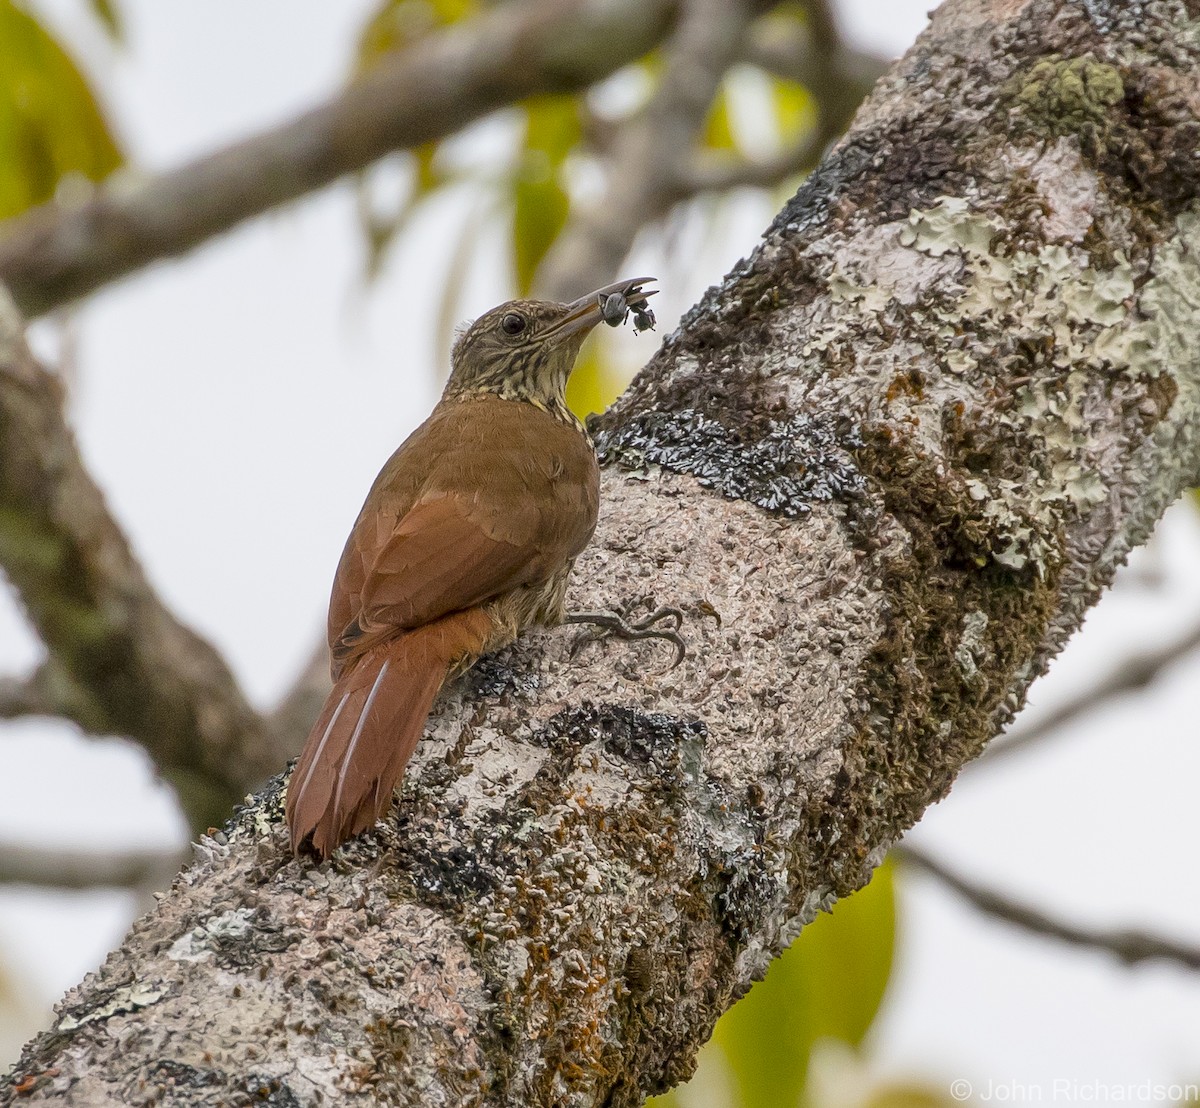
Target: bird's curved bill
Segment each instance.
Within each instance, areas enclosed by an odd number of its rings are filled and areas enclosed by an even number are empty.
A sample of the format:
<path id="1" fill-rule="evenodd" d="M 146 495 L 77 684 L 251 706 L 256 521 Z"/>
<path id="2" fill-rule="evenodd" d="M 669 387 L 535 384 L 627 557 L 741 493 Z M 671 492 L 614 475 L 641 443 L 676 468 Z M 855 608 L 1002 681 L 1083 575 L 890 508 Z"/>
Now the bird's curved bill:
<path id="1" fill-rule="evenodd" d="M 624 298 L 625 307 L 634 311 L 660 290 L 654 289 L 643 289 L 644 285 L 653 282 L 656 278 L 647 277 L 621 280 L 595 290 L 568 305 L 567 314 L 547 330 L 544 334 L 564 337 L 588 330 L 607 320 L 605 309 L 610 297 L 616 295 Z"/>

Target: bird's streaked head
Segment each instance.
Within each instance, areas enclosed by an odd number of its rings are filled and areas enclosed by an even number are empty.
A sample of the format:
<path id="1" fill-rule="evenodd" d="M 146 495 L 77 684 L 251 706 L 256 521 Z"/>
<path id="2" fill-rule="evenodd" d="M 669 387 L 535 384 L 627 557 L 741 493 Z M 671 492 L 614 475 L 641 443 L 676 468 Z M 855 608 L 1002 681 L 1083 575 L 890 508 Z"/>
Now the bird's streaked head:
<path id="1" fill-rule="evenodd" d="M 624 318 L 624 307 L 639 309 L 656 290 L 643 291 L 642 287 L 653 278 L 624 279 L 604 287 L 568 304 L 527 299 L 506 302 L 476 319 L 455 343 L 451 353 L 451 373 L 443 396 L 450 400 L 485 393 L 528 402 L 571 421 L 565 402 L 566 384 L 584 339 L 596 325 L 605 320 L 616 327 Z"/>

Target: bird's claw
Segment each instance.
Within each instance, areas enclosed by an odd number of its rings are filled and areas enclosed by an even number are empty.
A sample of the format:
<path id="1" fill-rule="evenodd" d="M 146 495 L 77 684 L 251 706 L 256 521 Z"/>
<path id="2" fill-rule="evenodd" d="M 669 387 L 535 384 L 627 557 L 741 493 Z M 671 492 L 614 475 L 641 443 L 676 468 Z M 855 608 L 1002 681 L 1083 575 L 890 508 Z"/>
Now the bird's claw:
<path id="1" fill-rule="evenodd" d="M 655 638 L 671 642 L 675 648 L 675 658 L 670 669 L 678 666 L 687 655 L 686 643 L 680 632 L 684 619 L 681 609 L 669 606 L 663 606 L 639 620 L 631 621 L 618 612 L 598 611 L 584 611 L 568 613 L 563 622 L 574 624 L 586 624 L 599 629 L 577 637 L 570 650 L 573 657 L 584 643 L 599 640 L 612 635 L 631 641 L 635 640 Z M 657 626 L 668 621 L 669 626 Z"/>

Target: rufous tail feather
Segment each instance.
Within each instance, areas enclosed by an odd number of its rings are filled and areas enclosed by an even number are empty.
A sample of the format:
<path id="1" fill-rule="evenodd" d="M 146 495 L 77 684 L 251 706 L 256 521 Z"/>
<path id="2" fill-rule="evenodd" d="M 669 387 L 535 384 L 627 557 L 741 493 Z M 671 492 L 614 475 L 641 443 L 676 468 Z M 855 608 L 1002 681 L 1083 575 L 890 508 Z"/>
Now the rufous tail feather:
<path id="1" fill-rule="evenodd" d="M 372 647 L 335 682 L 288 782 L 286 809 L 293 851 L 299 852 L 308 839 L 319 856 L 327 857 L 342 843 L 374 825 L 388 807 L 394 788 L 421 737 L 435 697 L 451 668 L 462 659 L 479 655 L 492 623 L 484 610 L 476 608 L 447 616 Z"/>

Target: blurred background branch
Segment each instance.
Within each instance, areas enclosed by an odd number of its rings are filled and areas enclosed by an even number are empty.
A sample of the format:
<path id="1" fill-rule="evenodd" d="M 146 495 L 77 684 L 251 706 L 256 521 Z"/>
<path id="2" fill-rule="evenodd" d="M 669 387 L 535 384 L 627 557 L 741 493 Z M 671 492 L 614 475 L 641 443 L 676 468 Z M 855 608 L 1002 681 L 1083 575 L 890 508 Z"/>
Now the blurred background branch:
<path id="1" fill-rule="evenodd" d="M 64 395 L 59 380 L 35 360 L 24 340 L 22 322 L 11 300 L 0 289 L 0 559 L 50 657 L 27 682 L 6 680 L 4 715 L 33 711 L 63 715 L 91 734 L 123 734 L 141 743 L 176 789 L 194 824 L 220 823 L 237 800 L 278 768 L 286 755 L 270 728 L 247 702 L 236 679 L 213 648 L 179 622 L 159 600 L 84 464 L 63 411 Z"/>
<path id="2" fill-rule="evenodd" d="M 605 167 L 605 187 L 600 197 L 566 225 L 544 261 L 537 277 L 540 290 L 548 299 L 566 299 L 597 283 L 596 276 L 617 272 L 643 225 L 659 218 L 685 194 L 679 185 L 685 166 L 689 163 L 726 71 L 741 52 L 743 38 L 753 13 L 750 0 L 684 0 L 676 31 L 664 46 L 659 85 L 641 110 L 619 128 Z"/>
<path id="3" fill-rule="evenodd" d="M 185 859 L 185 853 L 175 850 L 151 849 L 92 849 L 84 851 L 0 840 L 0 885 L 20 885 L 67 890 L 83 890 L 101 888 L 120 888 L 146 893 L 166 886 Z"/>
<path id="4" fill-rule="evenodd" d="M 0 282 L 7 284 L 20 309 L 30 317 L 45 313 L 153 261 L 178 255 L 251 217 L 310 192 L 393 151 L 440 139 L 488 112 L 535 94 L 583 88 L 646 52 L 667 31 L 672 7 L 666 0 L 531 0 L 503 5 L 461 25 L 417 40 L 351 84 L 337 97 L 293 120 L 160 176 L 142 177 L 132 172 L 102 188 L 28 214 L 0 235 Z"/>
<path id="5" fill-rule="evenodd" d="M 1200 947 L 1161 937 L 1138 929 L 1090 928 L 1066 921 L 1018 899 L 968 879 L 921 851 L 909 846 L 893 847 L 892 855 L 902 865 L 931 876 L 981 913 L 1042 938 L 1047 938 L 1073 946 L 1103 952 L 1130 966 L 1149 961 L 1165 960 L 1192 970 L 1200 970 Z"/>
<path id="6" fill-rule="evenodd" d="M 968 767 L 968 771 L 976 771 L 994 764 L 999 760 L 1028 750 L 1063 732 L 1066 727 L 1129 694 L 1144 690 L 1159 678 L 1165 670 L 1200 649 L 1200 623 L 1160 647 L 1129 652 L 1103 667 L 1085 687 L 1031 723 L 1019 723 L 1009 729 L 986 749 L 983 755 Z"/>

